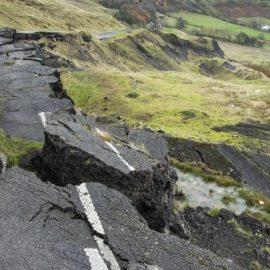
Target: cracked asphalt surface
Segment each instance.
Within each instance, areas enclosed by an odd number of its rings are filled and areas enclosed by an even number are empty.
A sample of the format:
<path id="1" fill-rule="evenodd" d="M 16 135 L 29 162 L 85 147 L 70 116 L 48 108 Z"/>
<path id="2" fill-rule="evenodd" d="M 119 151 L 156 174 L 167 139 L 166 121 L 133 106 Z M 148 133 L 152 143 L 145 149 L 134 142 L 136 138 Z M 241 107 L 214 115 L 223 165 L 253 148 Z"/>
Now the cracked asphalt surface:
<path id="1" fill-rule="evenodd" d="M 73 109 L 72 102 L 68 99 L 62 99 L 58 98 L 59 92 L 63 91 L 59 83 L 59 79 L 57 71 L 52 68 L 44 66 L 38 61 L 37 56 L 36 47 L 19 41 L 15 42 L 12 33 L 1 30 L 0 33 L 0 104 L 1 111 L 0 118 L 0 126 L 5 132 L 11 136 L 24 139 L 43 142 L 44 140 L 44 134 L 42 122 L 38 114 L 42 112 L 69 112 Z"/>

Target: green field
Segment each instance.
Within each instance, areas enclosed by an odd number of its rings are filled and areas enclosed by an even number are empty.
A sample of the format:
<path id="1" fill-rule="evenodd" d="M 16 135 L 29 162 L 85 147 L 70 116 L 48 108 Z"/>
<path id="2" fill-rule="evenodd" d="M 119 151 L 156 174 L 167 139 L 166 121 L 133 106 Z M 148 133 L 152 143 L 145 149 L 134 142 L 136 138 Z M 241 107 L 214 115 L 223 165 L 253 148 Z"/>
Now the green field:
<path id="1" fill-rule="evenodd" d="M 174 13 L 170 16 L 175 19 L 181 17 L 188 22 L 187 31 L 192 31 L 193 29 L 202 30 L 203 33 L 222 37 L 222 33 L 228 35 L 235 36 L 241 32 L 243 32 L 252 37 L 260 38 L 264 37 L 264 39 L 270 41 L 270 33 L 265 32 L 247 27 L 235 24 L 219 19 L 209 16 L 194 13 L 182 12 Z"/>
<path id="2" fill-rule="evenodd" d="M 241 17 L 237 18 L 237 21 L 241 24 L 248 25 L 252 23 L 252 22 L 256 22 L 257 24 L 261 24 L 270 25 L 270 19 L 265 18 L 261 17 Z"/>

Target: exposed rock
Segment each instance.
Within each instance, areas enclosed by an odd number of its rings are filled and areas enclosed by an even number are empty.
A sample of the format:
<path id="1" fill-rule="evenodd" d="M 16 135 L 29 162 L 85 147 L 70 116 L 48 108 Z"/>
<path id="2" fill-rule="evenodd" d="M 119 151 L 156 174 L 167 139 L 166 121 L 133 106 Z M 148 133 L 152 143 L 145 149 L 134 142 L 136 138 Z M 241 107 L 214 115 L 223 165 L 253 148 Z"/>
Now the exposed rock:
<path id="1" fill-rule="evenodd" d="M 231 168 L 235 168 L 239 172 L 241 176 L 241 180 L 249 186 L 257 191 L 261 192 L 270 197 L 270 178 L 269 161 L 270 157 L 266 155 L 262 154 L 242 152 L 235 148 L 227 145 L 219 145 L 217 148 L 219 154 L 223 156 L 226 160 L 232 164 Z"/>
<path id="2" fill-rule="evenodd" d="M 205 38 L 197 38 L 196 40 L 192 41 L 191 41 L 187 39 L 182 39 L 177 36 L 174 34 L 170 34 L 160 33 L 160 34 L 164 39 L 169 41 L 172 45 L 176 46 L 179 50 L 183 50 L 187 52 L 190 50 L 199 55 L 202 55 L 216 57 L 214 56 L 223 58 L 224 57 L 224 53 L 216 41 L 211 39 Z"/>
<path id="3" fill-rule="evenodd" d="M 200 208 L 194 209 L 188 208 L 181 217 L 181 223 L 184 219 L 185 227 L 190 230 L 191 242 L 202 247 L 212 251 L 218 255 L 232 260 L 247 269 L 253 262 L 257 261 L 262 267 L 266 269 L 270 267 L 270 259 L 267 251 L 270 247 L 270 234 L 269 227 L 263 225 L 259 221 L 244 214 L 237 216 L 228 210 L 222 209 L 216 217 L 213 217 L 207 214 L 207 209 Z"/>
<path id="4" fill-rule="evenodd" d="M 127 93 L 127 97 L 131 98 L 135 98 L 139 97 L 139 94 L 136 92 L 132 92 L 128 94 Z"/>
<path id="5" fill-rule="evenodd" d="M 236 67 L 229 62 L 227 61 L 226 60 L 223 64 L 224 67 L 231 71 L 237 70 L 236 69 Z"/>
<path id="6" fill-rule="evenodd" d="M 48 122 L 45 132 L 45 144 L 42 152 L 45 168 L 43 175 L 47 173 L 48 179 L 60 185 L 74 184 L 75 185 L 84 182 L 99 182 L 116 189 L 122 192 L 133 200 L 142 214 L 146 216 L 151 227 L 160 230 L 164 230 L 168 221 L 172 220 L 172 207 L 173 187 L 175 174 L 172 174 L 169 167 L 160 163 L 144 153 L 131 148 L 128 144 L 117 140 L 107 133 L 101 130 L 70 121 L 62 121 Z"/>
<path id="7" fill-rule="evenodd" d="M 261 140 L 270 140 L 270 122 L 269 124 L 265 124 L 253 122 L 249 122 L 245 123 L 239 123 L 235 125 L 229 125 L 221 127 L 218 127 L 212 128 L 216 131 L 227 132 L 236 132 L 242 135 L 248 136 L 250 137 L 257 138 Z"/>

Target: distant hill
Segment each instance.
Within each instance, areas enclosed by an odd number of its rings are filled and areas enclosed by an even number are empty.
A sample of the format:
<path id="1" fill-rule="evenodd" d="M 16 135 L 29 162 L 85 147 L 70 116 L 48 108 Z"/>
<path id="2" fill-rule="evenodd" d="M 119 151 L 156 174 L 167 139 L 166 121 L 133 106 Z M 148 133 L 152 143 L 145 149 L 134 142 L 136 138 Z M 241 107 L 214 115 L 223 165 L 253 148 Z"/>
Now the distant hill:
<path id="1" fill-rule="evenodd" d="M 194 0 L 102 0 L 101 3 L 108 7 L 113 8 L 124 8 L 125 11 L 132 16 L 135 10 L 140 10 L 157 11 L 165 13 L 178 11 L 183 10 L 210 15 L 224 19 L 236 21 L 238 18 L 247 17 L 257 17 L 266 18 L 270 19 L 270 5 L 269 1 L 265 0 L 206 0 L 202 0 L 198 1 Z"/>

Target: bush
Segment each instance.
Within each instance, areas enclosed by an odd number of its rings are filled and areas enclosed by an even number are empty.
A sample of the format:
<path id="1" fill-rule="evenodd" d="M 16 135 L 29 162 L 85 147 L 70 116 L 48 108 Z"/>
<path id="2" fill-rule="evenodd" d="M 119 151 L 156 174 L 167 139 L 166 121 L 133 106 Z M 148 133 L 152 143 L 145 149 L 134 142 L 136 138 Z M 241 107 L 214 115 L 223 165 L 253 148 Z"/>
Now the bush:
<path id="1" fill-rule="evenodd" d="M 180 17 L 178 19 L 177 17 L 176 26 L 177 29 L 181 29 L 185 28 L 186 24 L 186 21 L 184 20 Z"/>
<path id="2" fill-rule="evenodd" d="M 236 36 L 234 40 L 235 42 L 243 45 L 254 46 L 261 47 L 262 45 L 262 43 L 255 37 L 251 37 L 249 36 L 245 33 L 242 32 L 240 33 Z"/>
<path id="3" fill-rule="evenodd" d="M 127 14 L 125 10 L 121 8 L 115 15 L 115 18 L 121 21 L 125 22 L 129 24 L 133 24 L 134 22 L 133 23 L 133 18 L 128 14 Z"/>

